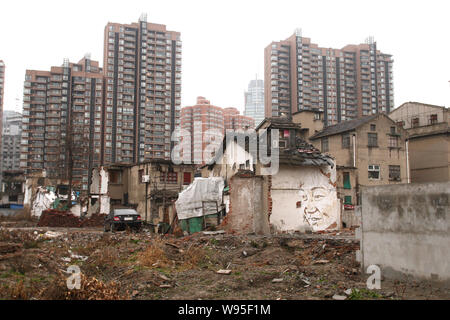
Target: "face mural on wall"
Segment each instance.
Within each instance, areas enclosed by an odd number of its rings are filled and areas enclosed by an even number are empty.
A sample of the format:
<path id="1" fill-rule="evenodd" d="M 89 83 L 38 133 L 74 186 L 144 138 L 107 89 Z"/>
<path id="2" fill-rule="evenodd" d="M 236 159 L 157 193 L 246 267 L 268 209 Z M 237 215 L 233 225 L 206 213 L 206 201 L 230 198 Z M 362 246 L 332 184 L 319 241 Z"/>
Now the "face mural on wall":
<path id="1" fill-rule="evenodd" d="M 299 191 L 299 202 L 297 205 L 301 218 L 305 223 L 309 225 L 314 232 L 335 228 L 337 225 L 337 214 L 336 210 L 338 201 L 337 197 L 336 188 L 332 183 L 330 178 L 324 172 L 319 172 L 313 176 L 315 177 L 309 177 L 302 181 L 300 190 Z"/>

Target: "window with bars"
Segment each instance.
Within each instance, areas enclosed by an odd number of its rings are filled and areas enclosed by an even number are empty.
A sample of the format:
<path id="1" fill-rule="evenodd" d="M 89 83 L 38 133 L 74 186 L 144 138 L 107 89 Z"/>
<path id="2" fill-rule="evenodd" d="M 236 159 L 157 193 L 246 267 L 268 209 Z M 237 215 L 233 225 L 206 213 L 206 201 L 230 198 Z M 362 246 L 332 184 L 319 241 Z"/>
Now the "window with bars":
<path id="1" fill-rule="evenodd" d="M 368 146 L 371 147 L 377 147 L 378 145 L 377 137 L 377 133 L 368 133 Z"/>
<path id="2" fill-rule="evenodd" d="M 389 147 L 392 148 L 397 148 L 398 146 L 398 137 L 394 136 L 390 136 L 389 139 Z"/>

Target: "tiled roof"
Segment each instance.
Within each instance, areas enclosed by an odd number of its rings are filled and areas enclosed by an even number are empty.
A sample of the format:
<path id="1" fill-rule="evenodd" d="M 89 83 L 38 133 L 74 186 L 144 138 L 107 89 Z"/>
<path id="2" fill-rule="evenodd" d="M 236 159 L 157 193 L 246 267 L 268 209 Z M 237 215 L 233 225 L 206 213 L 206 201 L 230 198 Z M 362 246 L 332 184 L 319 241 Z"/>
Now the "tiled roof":
<path id="1" fill-rule="evenodd" d="M 325 128 L 321 131 L 312 136 L 310 139 L 313 140 L 323 137 L 329 136 L 353 130 L 368 122 L 369 122 L 375 119 L 379 116 L 379 114 L 375 114 L 375 115 L 366 116 L 358 119 L 348 121 L 344 121 L 335 125 L 329 126 Z"/>

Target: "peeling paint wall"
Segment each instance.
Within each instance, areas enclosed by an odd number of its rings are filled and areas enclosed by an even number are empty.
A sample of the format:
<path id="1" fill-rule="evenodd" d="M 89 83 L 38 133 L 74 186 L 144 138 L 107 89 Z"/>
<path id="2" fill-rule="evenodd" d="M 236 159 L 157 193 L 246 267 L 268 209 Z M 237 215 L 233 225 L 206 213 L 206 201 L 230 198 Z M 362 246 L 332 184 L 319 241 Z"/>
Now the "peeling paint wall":
<path id="1" fill-rule="evenodd" d="M 363 268 L 375 264 L 381 267 L 383 276 L 394 278 L 400 278 L 406 275 L 411 275 L 416 277 L 450 282 L 450 205 L 449 201 L 450 189 L 450 182 L 441 183 L 414 184 L 372 187 L 363 187 L 362 192 L 362 228 L 360 232 Z"/>
<path id="2" fill-rule="evenodd" d="M 336 184 L 336 167 L 305 167 L 282 165 L 278 173 L 272 177 L 270 195 L 272 200 L 270 222 L 274 232 L 296 232 L 332 230 L 340 228 L 340 202 L 337 197 Z"/>

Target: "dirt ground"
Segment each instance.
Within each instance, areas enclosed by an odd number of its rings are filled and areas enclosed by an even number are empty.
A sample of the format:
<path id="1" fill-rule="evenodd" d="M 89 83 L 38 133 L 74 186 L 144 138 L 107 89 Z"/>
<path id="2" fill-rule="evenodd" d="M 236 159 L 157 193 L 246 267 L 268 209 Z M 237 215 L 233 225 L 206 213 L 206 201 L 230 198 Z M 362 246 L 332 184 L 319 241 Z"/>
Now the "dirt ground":
<path id="1" fill-rule="evenodd" d="M 233 236 L 225 234 L 207 235 L 200 233 L 188 237 L 176 238 L 172 236 L 161 237 L 144 230 L 138 233 L 128 231 L 111 233 L 105 233 L 99 228 L 80 229 L 76 228 L 37 228 L 35 222 L 4 218 L 0 219 L 0 299 L 200 299 L 271 299 L 332 299 L 336 295 L 350 299 L 450 299 L 450 291 L 425 282 L 382 280 L 381 290 L 369 290 L 365 287 L 368 275 L 362 274 L 354 252 L 359 249 L 359 243 L 350 232 L 332 235 Z M 78 265 L 82 274 L 81 289 L 68 290 L 67 286 L 68 266 Z M 218 274 L 218 270 L 231 270 L 231 274 Z"/>

